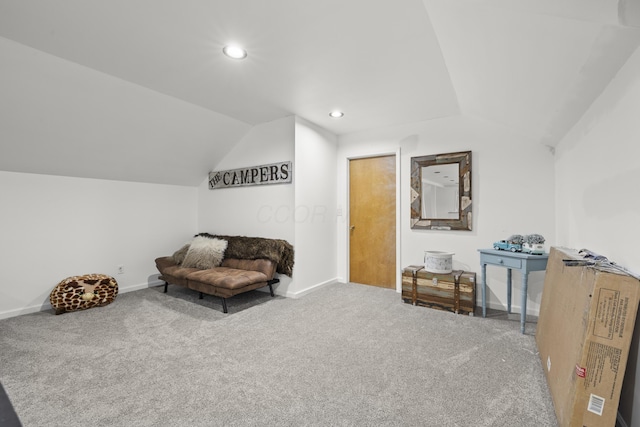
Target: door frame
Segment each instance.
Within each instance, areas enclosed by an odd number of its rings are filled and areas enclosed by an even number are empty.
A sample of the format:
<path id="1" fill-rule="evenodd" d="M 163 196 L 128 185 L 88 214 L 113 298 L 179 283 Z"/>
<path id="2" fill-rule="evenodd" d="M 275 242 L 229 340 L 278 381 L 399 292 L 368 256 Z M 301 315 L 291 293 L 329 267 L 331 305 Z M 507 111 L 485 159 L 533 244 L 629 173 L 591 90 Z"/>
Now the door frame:
<path id="1" fill-rule="evenodd" d="M 350 281 L 350 236 L 349 232 L 350 204 L 350 197 L 349 193 L 350 185 L 350 161 L 360 159 L 395 155 L 396 173 L 396 222 L 395 226 L 396 230 L 396 273 L 395 286 L 396 292 L 400 293 L 402 289 L 401 276 L 401 235 L 400 222 L 401 202 L 400 203 L 401 188 L 400 158 L 401 151 L 399 146 L 395 151 L 387 151 L 375 153 L 370 153 L 365 155 L 351 156 L 346 156 L 346 197 L 347 201 L 346 208 L 346 213 L 343 230 L 346 236 L 346 250 L 345 254 L 346 258 L 346 282 Z"/>

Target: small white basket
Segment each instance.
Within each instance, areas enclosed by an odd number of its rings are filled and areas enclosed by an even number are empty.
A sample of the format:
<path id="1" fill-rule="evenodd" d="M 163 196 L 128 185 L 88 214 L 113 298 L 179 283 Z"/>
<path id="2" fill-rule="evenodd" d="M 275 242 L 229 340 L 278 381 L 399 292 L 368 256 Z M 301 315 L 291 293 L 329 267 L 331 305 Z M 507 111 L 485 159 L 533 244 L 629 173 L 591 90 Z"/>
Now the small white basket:
<path id="1" fill-rule="evenodd" d="M 425 251 L 424 260 L 425 270 L 429 272 L 443 274 L 447 274 L 452 272 L 452 256 L 455 254 L 450 252 L 436 251 Z"/>

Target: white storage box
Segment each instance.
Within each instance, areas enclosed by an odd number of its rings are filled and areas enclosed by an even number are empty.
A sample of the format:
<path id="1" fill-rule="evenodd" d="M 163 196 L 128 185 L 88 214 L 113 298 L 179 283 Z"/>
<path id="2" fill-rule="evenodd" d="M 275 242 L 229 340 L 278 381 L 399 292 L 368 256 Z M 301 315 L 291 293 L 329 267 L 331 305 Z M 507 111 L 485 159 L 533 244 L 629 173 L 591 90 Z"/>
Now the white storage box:
<path id="1" fill-rule="evenodd" d="M 452 256 L 455 254 L 450 252 L 436 251 L 425 251 L 424 261 L 425 265 L 425 270 L 429 272 L 443 274 L 447 274 L 452 272 Z"/>

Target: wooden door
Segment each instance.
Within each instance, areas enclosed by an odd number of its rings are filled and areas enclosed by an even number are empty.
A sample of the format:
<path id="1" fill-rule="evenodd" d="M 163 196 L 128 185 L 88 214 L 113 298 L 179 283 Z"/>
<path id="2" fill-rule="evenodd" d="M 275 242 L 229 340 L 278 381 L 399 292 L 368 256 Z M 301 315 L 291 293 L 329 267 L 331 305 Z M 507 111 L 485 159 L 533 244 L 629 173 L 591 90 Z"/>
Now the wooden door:
<path id="1" fill-rule="evenodd" d="M 350 282 L 395 289 L 396 284 L 396 155 L 349 160 L 349 190 Z"/>

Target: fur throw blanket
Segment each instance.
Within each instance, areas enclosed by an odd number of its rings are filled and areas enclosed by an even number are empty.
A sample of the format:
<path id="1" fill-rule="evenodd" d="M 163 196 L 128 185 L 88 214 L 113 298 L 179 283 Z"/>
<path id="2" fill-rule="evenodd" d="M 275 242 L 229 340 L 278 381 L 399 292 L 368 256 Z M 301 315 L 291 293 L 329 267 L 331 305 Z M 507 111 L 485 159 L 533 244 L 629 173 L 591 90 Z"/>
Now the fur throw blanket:
<path id="1" fill-rule="evenodd" d="M 225 258 L 252 259 L 265 258 L 277 263 L 276 272 L 292 277 L 294 262 L 294 250 L 293 246 L 284 240 L 255 237 L 235 236 L 214 235 L 207 233 L 200 233 L 196 236 L 201 236 L 211 238 L 223 239 L 227 241 L 228 245 L 224 254 Z"/>

